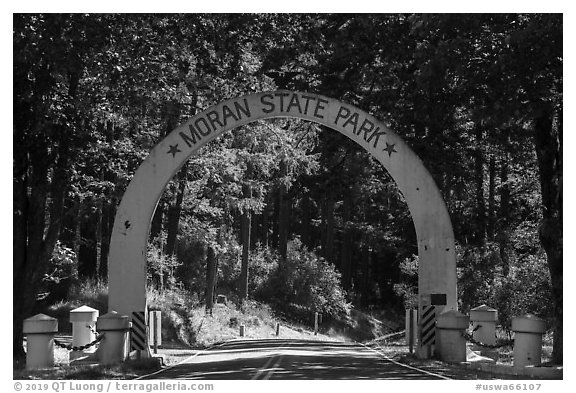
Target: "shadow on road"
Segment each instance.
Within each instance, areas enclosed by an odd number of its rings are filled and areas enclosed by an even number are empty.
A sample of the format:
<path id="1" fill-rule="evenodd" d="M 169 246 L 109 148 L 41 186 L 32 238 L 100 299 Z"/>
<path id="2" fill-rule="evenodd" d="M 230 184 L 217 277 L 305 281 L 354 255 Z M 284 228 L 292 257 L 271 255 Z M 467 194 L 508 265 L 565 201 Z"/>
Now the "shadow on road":
<path id="1" fill-rule="evenodd" d="M 331 342 L 308 340 L 293 340 L 272 339 L 268 340 L 250 340 L 229 342 L 203 352 L 174 367 L 153 376 L 150 379 L 210 379 L 215 380 L 234 379 L 238 380 L 253 379 L 315 379 L 328 380 L 351 379 L 434 379 L 432 375 L 422 374 L 417 371 L 402 367 L 390 362 L 371 351 L 351 343 Z"/>

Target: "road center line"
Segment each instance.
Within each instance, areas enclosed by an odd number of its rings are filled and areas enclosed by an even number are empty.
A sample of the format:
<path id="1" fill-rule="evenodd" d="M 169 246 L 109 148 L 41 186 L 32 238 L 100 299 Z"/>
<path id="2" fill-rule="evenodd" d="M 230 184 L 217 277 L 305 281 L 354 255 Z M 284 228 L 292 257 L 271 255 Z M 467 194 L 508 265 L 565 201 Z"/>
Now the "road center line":
<path id="1" fill-rule="evenodd" d="M 278 359 L 273 366 L 269 371 L 264 377 L 263 380 L 268 380 L 273 375 L 274 371 L 278 368 L 283 357 L 283 355 L 280 355 Z"/>
<path id="2" fill-rule="evenodd" d="M 272 356 L 265 364 L 255 375 L 252 379 L 253 380 L 255 380 L 259 378 L 261 374 L 268 370 L 268 368 L 271 362 L 274 360 L 275 356 Z"/>

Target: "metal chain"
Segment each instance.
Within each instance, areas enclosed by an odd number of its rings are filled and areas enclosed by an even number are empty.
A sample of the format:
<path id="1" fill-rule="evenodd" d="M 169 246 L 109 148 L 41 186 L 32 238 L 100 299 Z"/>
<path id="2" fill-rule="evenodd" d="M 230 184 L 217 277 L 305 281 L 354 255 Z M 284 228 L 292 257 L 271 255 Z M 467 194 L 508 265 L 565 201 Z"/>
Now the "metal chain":
<path id="1" fill-rule="evenodd" d="M 100 335 L 93 341 L 85 345 L 79 346 L 73 346 L 70 344 L 66 344 L 62 343 L 55 339 L 54 341 L 57 346 L 68 350 L 77 351 L 81 351 L 89 348 L 93 346 L 99 342 L 104 338 L 104 334 L 101 335 Z"/>
<path id="2" fill-rule="evenodd" d="M 86 325 L 86 329 L 87 327 L 91 332 L 93 334 L 97 337 L 101 334 L 100 333 L 93 329 L 91 325 Z"/>
<path id="3" fill-rule="evenodd" d="M 465 331 L 463 333 L 463 337 L 468 341 L 472 342 L 474 344 L 484 347 L 494 349 L 503 347 L 508 346 L 512 346 L 514 345 L 514 341 L 513 339 L 500 344 L 493 345 L 487 344 L 485 344 L 476 340 L 469 334 Z"/>
<path id="4" fill-rule="evenodd" d="M 366 343 L 365 344 L 369 345 L 377 343 L 382 341 L 387 342 L 387 340 L 394 339 L 401 336 L 405 334 L 405 330 L 401 330 L 403 331 L 391 333 L 380 337 L 378 337 Z"/>

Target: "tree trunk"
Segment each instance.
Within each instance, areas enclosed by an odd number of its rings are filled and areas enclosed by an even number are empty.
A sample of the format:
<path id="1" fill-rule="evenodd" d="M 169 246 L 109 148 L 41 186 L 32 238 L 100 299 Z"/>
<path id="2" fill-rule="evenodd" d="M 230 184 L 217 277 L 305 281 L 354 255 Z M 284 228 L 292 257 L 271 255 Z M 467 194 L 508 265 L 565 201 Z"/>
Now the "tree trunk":
<path id="1" fill-rule="evenodd" d="M 279 236 L 279 227 L 280 205 L 280 190 L 278 187 L 273 193 L 273 197 L 271 210 L 273 211 L 271 218 L 271 229 L 270 244 L 274 249 L 278 249 L 279 241 L 278 242 Z"/>
<path id="2" fill-rule="evenodd" d="M 114 214 L 114 201 L 113 192 L 111 189 L 111 195 L 107 195 L 107 198 L 102 201 L 101 208 L 102 219 L 101 230 L 101 256 L 99 266 L 98 275 L 103 282 L 107 282 L 108 266 L 108 258 L 111 234 L 113 226 Z M 106 121 L 104 127 L 105 129 L 106 141 L 109 146 L 113 145 L 116 138 L 114 123 L 111 121 Z M 106 167 L 103 167 L 103 180 L 116 184 L 115 174 Z"/>
<path id="3" fill-rule="evenodd" d="M 242 256 L 240 280 L 240 297 L 241 301 L 247 300 L 248 296 L 249 270 L 250 237 L 251 239 L 251 211 L 247 206 L 242 213 L 241 224 L 242 246 Z M 249 163 L 246 175 L 246 181 L 243 187 L 243 197 L 248 200 L 252 198 L 252 187 L 250 183 L 250 178 L 251 170 Z"/>
<path id="4" fill-rule="evenodd" d="M 217 295 L 218 281 L 218 276 L 219 260 L 219 256 L 214 253 L 213 279 L 212 284 L 213 299 L 216 299 Z"/>
<path id="5" fill-rule="evenodd" d="M 311 216 L 310 212 L 311 208 L 311 203 L 310 198 L 307 194 L 302 197 L 301 210 L 301 220 L 300 233 L 301 239 L 303 244 L 310 249 L 313 249 L 312 239 L 311 220 Z"/>
<path id="6" fill-rule="evenodd" d="M 551 278 L 554 313 L 556 317 L 554 324 L 553 362 L 557 364 L 563 364 L 563 256 L 562 177 L 562 121 L 560 113 L 555 124 L 553 109 L 548 103 L 541 103 L 541 111 L 535 120 L 535 148 L 538 162 L 542 197 L 543 216 L 539 230 L 540 241 L 546 253 Z"/>
<path id="7" fill-rule="evenodd" d="M 361 275 L 362 279 L 361 284 L 361 303 L 363 307 L 367 307 L 369 303 L 370 289 L 370 270 L 371 254 L 371 250 L 368 245 L 364 245 L 362 249 L 362 256 Z"/>
<path id="8" fill-rule="evenodd" d="M 79 276 L 84 277 L 95 278 L 97 272 L 97 268 L 96 264 L 97 260 L 96 247 L 96 214 L 91 214 L 86 219 L 81 221 L 80 233 L 81 235 L 81 241 L 79 249 L 79 259 L 81 263 L 79 265 Z M 91 209 L 93 201 L 87 206 Z"/>
<path id="9" fill-rule="evenodd" d="M 13 334 L 13 356 L 15 361 L 19 363 L 23 361 L 25 357 L 25 352 L 23 348 L 23 320 L 31 315 L 26 314 L 22 300 L 27 291 L 22 290 L 26 288 L 24 278 L 26 269 L 27 249 L 27 220 L 29 213 L 29 206 L 27 194 L 28 182 L 28 163 L 27 156 L 19 151 L 19 149 L 14 149 L 13 206 Z"/>
<path id="10" fill-rule="evenodd" d="M 65 210 L 66 212 L 63 218 L 62 231 L 60 237 L 60 241 L 74 252 L 75 256 L 75 260 L 71 267 L 71 280 L 74 284 L 78 279 L 78 256 L 80 241 L 79 225 L 80 221 L 80 204 L 79 197 L 73 197 L 65 199 Z"/>
<path id="11" fill-rule="evenodd" d="M 240 284 L 240 296 L 241 300 L 246 300 L 248 297 L 249 267 L 250 238 L 250 231 L 251 221 L 250 212 L 245 211 L 242 216 L 241 223 L 242 229 L 242 259 L 241 263 Z"/>
<path id="12" fill-rule="evenodd" d="M 178 187 L 176 193 L 176 199 L 173 205 L 169 207 L 168 213 L 167 234 L 165 252 L 167 256 L 172 256 L 175 252 L 181 212 L 182 208 L 182 204 L 186 187 L 187 179 L 187 164 L 185 164 L 179 172 L 178 175 Z"/>
<path id="13" fill-rule="evenodd" d="M 96 261 L 95 268 L 95 277 L 98 282 L 100 281 L 100 275 L 101 266 L 100 266 L 102 259 L 102 234 L 103 230 L 102 229 L 103 221 L 102 219 L 103 203 L 101 199 L 96 202 L 97 208 L 95 213 L 96 215 L 95 242 Z"/>
<path id="14" fill-rule="evenodd" d="M 50 260 L 60 232 L 64 207 L 64 197 L 66 193 L 66 183 L 68 177 L 66 173 L 68 152 L 66 141 L 61 141 L 58 150 L 59 155 L 52 174 L 52 181 L 48 181 L 48 170 L 50 158 L 44 146 L 39 148 L 30 161 L 31 173 L 26 175 L 26 170 L 18 165 L 15 171 L 14 186 L 14 196 L 23 199 L 15 201 L 14 208 L 15 219 L 14 226 L 14 305 L 13 334 L 14 356 L 18 361 L 23 357 L 23 320 L 33 314 L 36 304 L 36 298 L 43 278 L 47 271 Z M 23 162 L 29 162 L 24 157 Z M 30 187 L 29 197 L 27 191 Z"/>
<path id="15" fill-rule="evenodd" d="M 59 236 L 64 209 L 64 198 L 66 194 L 69 177 L 67 172 L 69 164 L 68 159 L 70 155 L 68 134 L 70 130 L 47 123 L 40 124 L 40 119 L 46 115 L 42 94 L 47 93 L 52 89 L 50 82 L 53 78 L 48 76 L 52 72 L 45 61 L 36 76 L 38 81 L 31 106 L 19 107 L 18 115 L 14 122 L 14 176 L 13 181 L 14 213 L 13 246 L 13 353 L 15 362 L 20 366 L 25 354 L 23 347 L 23 321 L 34 311 L 37 294 Z M 79 72 L 70 72 L 69 77 L 69 97 L 74 99 L 79 78 Z M 56 135 L 51 141 L 48 135 Z M 50 140 L 50 152 L 47 148 Z"/>
<path id="16" fill-rule="evenodd" d="M 495 230 L 495 188 L 496 168 L 496 164 L 495 160 L 494 155 L 491 155 L 489 162 L 489 180 L 488 201 L 487 224 L 487 236 L 490 241 L 494 240 Z"/>
<path id="17" fill-rule="evenodd" d="M 216 260 L 214 248 L 212 246 L 208 246 L 206 261 L 207 261 L 207 266 L 206 270 L 207 275 L 206 286 L 206 300 L 205 298 L 206 306 L 206 312 L 212 314 L 212 312 L 214 301 L 214 296 L 216 276 Z"/>
<path id="18" fill-rule="evenodd" d="M 101 256 L 98 273 L 100 280 L 106 282 L 107 278 L 107 268 L 109 248 L 110 243 L 111 231 L 110 223 L 111 217 L 111 207 L 109 203 L 104 202 L 102 208 L 101 240 Z"/>
<path id="19" fill-rule="evenodd" d="M 79 196 L 76 200 L 76 209 L 75 213 L 76 217 L 76 221 L 74 231 L 74 235 L 73 250 L 75 254 L 75 263 L 72 274 L 74 279 L 77 281 L 79 278 L 80 252 L 80 248 L 82 239 L 81 235 L 82 213 L 82 200 Z"/>
<path id="20" fill-rule="evenodd" d="M 271 211 L 271 207 L 270 203 L 266 202 L 261 216 L 261 242 L 264 247 L 268 247 L 270 245 L 269 241 L 270 233 L 269 235 L 270 227 L 269 222 Z"/>
<path id="21" fill-rule="evenodd" d="M 289 228 L 290 205 L 291 203 L 289 196 L 288 189 L 281 183 L 279 193 L 279 208 L 278 231 L 278 250 L 281 260 L 286 260 Z M 281 177 L 287 176 L 287 164 L 283 159 L 280 164 Z"/>
<path id="22" fill-rule="evenodd" d="M 509 273 L 510 255 L 511 249 L 509 227 L 510 203 L 510 188 L 508 184 L 508 169 L 510 156 L 509 153 L 509 135 L 507 134 L 505 137 L 503 157 L 501 161 L 500 178 L 501 179 L 500 194 L 499 222 L 498 227 L 497 241 L 499 245 L 499 251 L 502 264 L 502 273 L 505 278 Z M 505 132 L 507 133 L 510 131 L 506 130 Z"/>
<path id="23" fill-rule="evenodd" d="M 478 125 L 476 129 L 475 166 L 475 182 L 476 190 L 475 188 L 476 204 L 476 232 L 475 237 L 477 244 L 481 245 L 485 244 L 486 236 L 486 210 L 484 196 L 484 166 L 483 141 L 482 128 Z"/>
<path id="24" fill-rule="evenodd" d="M 353 232 L 350 226 L 352 207 L 352 196 L 348 194 L 344 196 L 343 205 L 344 238 L 342 242 L 341 260 L 340 269 L 342 276 L 342 285 L 345 290 L 349 290 L 351 287 L 351 266 L 353 239 Z"/>
<path id="25" fill-rule="evenodd" d="M 334 242 L 334 227 L 335 221 L 334 214 L 335 202 L 335 198 L 333 192 L 329 192 L 327 199 L 324 205 L 323 219 L 324 223 L 324 232 L 322 248 L 322 252 L 325 259 L 329 262 L 333 262 Z"/>

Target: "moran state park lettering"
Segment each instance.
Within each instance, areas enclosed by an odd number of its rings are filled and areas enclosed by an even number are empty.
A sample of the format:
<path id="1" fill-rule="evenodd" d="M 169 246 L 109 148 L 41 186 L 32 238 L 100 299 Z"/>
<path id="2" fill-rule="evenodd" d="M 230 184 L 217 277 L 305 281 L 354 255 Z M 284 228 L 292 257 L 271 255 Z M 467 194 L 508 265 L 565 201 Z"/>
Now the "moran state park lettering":
<path id="1" fill-rule="evenodd" d="M 373 147 L 376 148 L 381 136 L 386 135 L 386 132 L 381 130 L 375 123 L 371 121 L 365 116 L 362 119 L 362 115 L 357 112 L 351 110 L 344 106 L 340 106 L 338 113 L 334 121 L 334 123 L 337 127 L 340 120 L 341 122 L 340 126 L 356 135 L 362 136 L 367 143 L 373 143 Z"/>
<path id="2" fill-rule="evenodd" d="M 293 115 L 297 117 L 299 115 L 311 116 L 320 119 L 324 119 L 324 111 L 329 101 L 320 97 L 312 95 L 295 93 L 291 92 L 279 91 L 277 92 L 265 94 L 260 97 L 260 101 L 262 105 L 262 111 L 267 114 L 277 111 L 284 115 Z"/>
<path id="3" fill-rule="evenodd" d="M 226 128 L 229 122 L 236 122 L 243 119 L 251 117 L 251 112 L 248 101 L 245 97 L 241 102 L 235 101 L 229 105 L 225 104 L 218 108 L 207 112 L 201 115 L 188 125 L 189 133 L 178 132 L 182 139 L 190 148 L 204 137 L 219 129 Z"/>
<path id="4" fill-rule="evenodd" d="M 188 148 L 192 148 L 209 136 L 218 134 L 226 130 L 261 119 L 280 117 L 291 117 L 319 123 L 342 131 L 357 140 L 375 148 L 383 148 L 385 140 L 386 128 L 364 112 L 334 100 L 314 94 L 282 90 L 270 92 L 264 92 L 231 100 L 211 108 L 196 115 L 178 133 L 181 143 L 171 146 L 167 151 L 174 159 L 180 151 L 179 147 L 185 144 Z M 389 157 L 398 151 L 393 146 L 387 143 L 383 151 L 387 152 Z"/>

